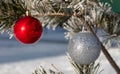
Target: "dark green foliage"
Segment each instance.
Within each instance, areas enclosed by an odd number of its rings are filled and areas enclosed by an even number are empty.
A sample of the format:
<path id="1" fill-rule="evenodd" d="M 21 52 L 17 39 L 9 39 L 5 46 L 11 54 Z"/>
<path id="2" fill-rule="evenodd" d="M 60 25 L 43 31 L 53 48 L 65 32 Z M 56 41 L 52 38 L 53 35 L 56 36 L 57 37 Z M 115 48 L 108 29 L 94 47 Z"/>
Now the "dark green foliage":
<path id="1" fill-rule="evenodd" d="M 26 10 L 25 2 L 21 0 L 0 0 L 0 28 L 1 26 L 0 30 L 6 29 L 7 31 L 10 27 L 11 29 L 11 27 L 17 19 L 21 17 L 21 16 L 25 14 Z"/>
<path id="2" fill-rule="evenodd" d="M 120 0 L 99 0 L 102 2 L 106 3 L 106 2 L 110 4 L 111 4 L 112 8 L 113 11 L 119 13 L 120 13 Z"/>

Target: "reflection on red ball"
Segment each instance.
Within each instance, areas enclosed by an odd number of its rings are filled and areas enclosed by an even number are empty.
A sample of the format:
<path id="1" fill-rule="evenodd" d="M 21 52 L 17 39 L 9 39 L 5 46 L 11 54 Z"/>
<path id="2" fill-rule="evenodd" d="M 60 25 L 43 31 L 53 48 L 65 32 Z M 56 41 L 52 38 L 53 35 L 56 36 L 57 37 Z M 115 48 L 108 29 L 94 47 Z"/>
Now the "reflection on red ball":
<path id="1" fill-rule="evenodd" d="M 40 21 L 33 17 L 29 16 L 25 16 L 21 18 L 15 23 L 14 28 L 14 34 L 17 39 L 18 40 L 23 43 L 26 44 L 30 44 L 34 43 L 39 40 L 42 34 L 43 29 L 42 31 L 42 25 Z"/>

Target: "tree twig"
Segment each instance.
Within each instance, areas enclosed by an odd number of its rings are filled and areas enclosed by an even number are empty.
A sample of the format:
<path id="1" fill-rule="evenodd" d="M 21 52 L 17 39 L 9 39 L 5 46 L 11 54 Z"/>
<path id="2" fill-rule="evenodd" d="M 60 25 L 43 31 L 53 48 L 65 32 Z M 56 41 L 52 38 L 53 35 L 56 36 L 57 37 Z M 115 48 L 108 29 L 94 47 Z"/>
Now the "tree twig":
<path id="1" fill-rule="evenodd" d="M 73 16 L 71 14 L 59 13 L 46 13 L 42 14 L 36 14 L 32 16 L 39 16 L 37 17 L 46 16 Z"/>
<path id="2" fill-rule="evenodd" d="M 104 54 L 108 60 L 109 62 L 112 66 L 116 72 L 118 74 L 120 74 L 120 68 L 118 66 L 109 53 L 102 43 L 97 36 L 96 34 L 88 23 L 88 22 L 84 20 L 84 17 L 80 16 L 76 16 L 80 18 L 80 20 L 82 20 L 85 24 L 88 30 L 92 32 L 95 36 L 97 38 L 98 38 L 98 39 L 101 44 L 102 50 Z"/>

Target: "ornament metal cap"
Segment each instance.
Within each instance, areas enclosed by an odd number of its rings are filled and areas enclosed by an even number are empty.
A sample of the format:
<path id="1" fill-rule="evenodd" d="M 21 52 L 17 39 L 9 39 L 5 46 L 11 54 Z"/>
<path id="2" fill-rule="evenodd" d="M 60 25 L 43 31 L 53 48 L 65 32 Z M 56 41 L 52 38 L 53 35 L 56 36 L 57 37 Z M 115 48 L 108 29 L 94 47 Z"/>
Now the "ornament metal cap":
<path id="1" fill-rule="evenodd" d="M 26 11 L 26 16 L 30 16 L 31 14 L 29 10 Z"/>

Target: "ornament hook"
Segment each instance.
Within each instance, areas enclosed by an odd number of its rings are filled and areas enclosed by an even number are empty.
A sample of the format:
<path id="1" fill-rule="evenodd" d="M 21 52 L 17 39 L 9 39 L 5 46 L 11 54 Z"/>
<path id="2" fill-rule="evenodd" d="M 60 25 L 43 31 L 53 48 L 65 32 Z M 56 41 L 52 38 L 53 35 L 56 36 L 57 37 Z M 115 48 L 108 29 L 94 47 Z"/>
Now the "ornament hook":
<path id="1" fill-rule="evenodd" d="M 30 0 L 26 0 L 27 11 L 26 12 L 26 16 L 28 16 L 32 13 L 30 13 L 31 6 L 29 5 L 31 5 L 31 1 Z"/>

